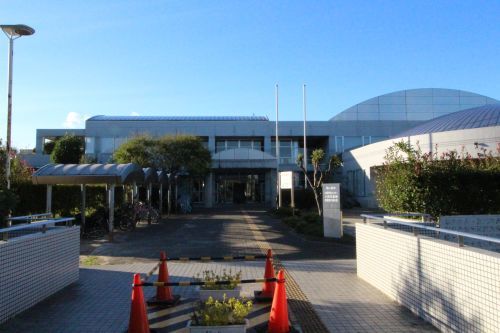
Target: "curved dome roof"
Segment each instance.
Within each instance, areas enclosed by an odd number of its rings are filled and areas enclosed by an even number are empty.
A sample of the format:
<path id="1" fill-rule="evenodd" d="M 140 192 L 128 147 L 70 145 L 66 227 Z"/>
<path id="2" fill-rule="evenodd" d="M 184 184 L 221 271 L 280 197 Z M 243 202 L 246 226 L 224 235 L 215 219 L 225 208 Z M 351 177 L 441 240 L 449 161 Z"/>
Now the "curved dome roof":
<path id="1" fill-rule="evenodd" d="M 395 138 L 402 137 L 424 134 L 449 131 L 487 127 L 500 126 L 500 104 L 491 104 L 459 111 L 436 118 L 426 122 L 411 129 L 394 136 Z"/>
<path id="2" fill-rule="evenodd" d="M 411 121 L 424 121 L 457 111 L 488 104 L 492 104 L 500 102 L 489 97 L 466 91 L 451 89 L 431 88 L 402 90 L 378 96 L 364 101 L 349 108 L 330 119 L 330 121 L 359 120 L 388 120 Z"/>

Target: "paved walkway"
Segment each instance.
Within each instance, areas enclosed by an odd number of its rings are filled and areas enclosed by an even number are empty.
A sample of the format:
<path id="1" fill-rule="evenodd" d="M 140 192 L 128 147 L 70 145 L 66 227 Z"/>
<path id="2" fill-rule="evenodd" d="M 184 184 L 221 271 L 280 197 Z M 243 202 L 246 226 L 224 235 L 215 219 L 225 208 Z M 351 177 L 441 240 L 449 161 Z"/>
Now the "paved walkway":
<path id="1" fill-rule="evenodd" d="M 80 267 L 80 281 L 1 326 L 0 332 L 122 332 L 126 330 L 129 315 L 131 272 L 147 273 L 157 261 L 159 250 L 166 249 L 169 256 L 179 256 L 260 254 L 264 248 L 271 247 L 282 265 L 287 269 L 290 307 L 294 310 L 293 319 L 299 322 L 305 332 L 319 332 L 318 327 L 325 327 L 332 332 L 413 332 L 434 331 L 433 327 L 425 323 L 375 289 L 357 277 L 354 257 L 355 247 L 328 241 L 321 241 L 297 235 L 279 221 L 269 218 L 262 209 L 243 210 L 204 210 L 196 214 L 165 220 L 161 224 L 139 229 L 127 235 L 119 236 L 114 244 L 103 244 L 93 251 L 103 265 Z M 169 263 L 169 272 L 173 281 L 186 280 L 206 269 L 220 270 L 225 269 L 242 270 L 244 278 L 258 278 L 263 276 L 263 262 L 249 262 L 199 263 Z M 163 327 L 160 332 L 181 331 L 191 311 L 188 307 L 180 307 L 168 321 L 161 318 L 152 318 L 152 326 Z M 177 287 L 173 292 L 189 299 L 197 295 L 192 287 Z M 305 319 L 309 308 L 321 319 L 314 323 Z M 248 296 L 261 286 L 249 284 L 244 286 L 244 294 Z M 262 311 L 254 320 L 266 318 L 268 312 Z M 155 290 L 146 288 L 146 297 L 151 296 Z"/>

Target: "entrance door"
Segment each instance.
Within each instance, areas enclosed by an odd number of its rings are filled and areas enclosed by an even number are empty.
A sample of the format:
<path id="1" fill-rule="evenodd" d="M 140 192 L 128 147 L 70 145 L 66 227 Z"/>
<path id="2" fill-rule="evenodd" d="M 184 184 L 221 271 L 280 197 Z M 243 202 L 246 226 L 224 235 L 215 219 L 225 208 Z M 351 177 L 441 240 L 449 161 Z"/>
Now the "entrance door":
<path id="1" fill-rule="evenodd" d="M 246 198 L 245 193 L 246 184 L 242 182 L 234 182 L 233 185 L 233 202 L 237 204 L 241 204 L 246 202 Z"/>
<path id="2" fill-rule="evenodd" d="M 254 203 L 264 202 L 264 176 L 259 174 L 236 173 L 232 174 L 219 174 L 216 176 L 217 198 L 217 203 L 224 204 L 232 204 L 230 203 L 238 204 L 255 202 Z"/>

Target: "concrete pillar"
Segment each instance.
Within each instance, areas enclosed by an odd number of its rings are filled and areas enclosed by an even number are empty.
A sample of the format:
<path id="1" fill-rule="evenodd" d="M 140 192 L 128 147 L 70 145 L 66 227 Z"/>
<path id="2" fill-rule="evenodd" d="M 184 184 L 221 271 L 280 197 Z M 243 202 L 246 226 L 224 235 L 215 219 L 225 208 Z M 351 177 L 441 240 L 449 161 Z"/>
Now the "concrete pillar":
<path id="1" fill-rule="evenodd" d="M 329 156 L 336 154 L 336 149 L 335 136 L 329 136 L 328 139 L 328 147 L 327 151 Z"/>
<path id="2" fill-rule="evenodd" d="M 36 147 L 35 149 L 36 153 L 41 154 L 43 153 L 43 149 L 44 137 L 42 136 L 38 136 L 37 134 L 36 141 Z"/>
<path id="3" fill-rule="evenodd" d="M 213 207 L 213 203 L 214 199 L 213 194 L 213 174 L 211 171 L 205 178 L 205 179 L 204 197 L 205 207 L 209 208 Z"/>
<path id="4" fill-rule="evenodd" d="M 52 213 L 52 185 L 47 185 L 46 198 L 46 212 L 48 213 Z"/>
<path id="5" fill-rule="evenodd" d="M 264 152 L 268 153 L 272 155 L 273 153 L 273 152 L 271 144 L 271 136 L 265 136 L 264 139 Z"/>
<path id="6" fill-rule="evenodd" d="M 212 155 L 214 154 L 216 149 L 216 145 L 215 136 L 209 136 L 208 139 L 208 149 L 212 154 Z"/>

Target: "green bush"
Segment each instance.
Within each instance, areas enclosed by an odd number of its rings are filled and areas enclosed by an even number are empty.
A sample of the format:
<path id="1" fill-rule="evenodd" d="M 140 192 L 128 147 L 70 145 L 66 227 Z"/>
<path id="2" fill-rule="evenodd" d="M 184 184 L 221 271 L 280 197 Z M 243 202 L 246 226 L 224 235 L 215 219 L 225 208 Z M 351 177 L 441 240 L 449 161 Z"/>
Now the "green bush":
<path id="1" fill-rule="evenodd" d="M 311 224 L 318 224 L 322 223 L 322 217 L 320 216 L 315 212 L 311 212 L 303 215 L 303 220 Z"/>
<path id="2" fill-rule="evenodd" d="M 17 195 L 19 199 L 19 203 L 13 211 L 13 215 L 17 216 L 41 213 L 45 211 L 46 207 L 46 185 L 35 185 L 31 183 L 23 182 L 13 184 L 12 189 Z M 53 187 L 52 207 L 52 211 L 55 215 L 64 216 L 73 216 L 81 212 L 81 187 L 78 185 L 59 185 Z M 101 207 L 106 205 L 106 193 L 105 186 L 86 186 L 86 206 L 87 210 L 86 215 Z M 124 193 L 122 187 L 115 187 L 115 207 L 119 207 L 124 201 Z"/>
<path id="3" fill-rule="evenodd" d="M 9 212 L 13 210 L 18 202 L 18 198 L 14 193 L 13 191 L 9 190 L 6 188 L 0 188 L 0 227 L 6 227 L 5 218 L 8 216 Z"/>
<path id="4" fill-rule="evenodd" d="M 300 217 L 296 216 L 290 216 L 282 219 L 283 222 L 293 228 L 295 228 L 298 223 L 302 221 L 302 220 Z"/>
<path id="5" fill-rule="evenodd" d="M 291 207 L 283 207 L 283 206 L 277 209 L 273 209 L 269 212 L 273 215 L 279 218 L 281 218 L 293 216 L 293 212 L 294 212 Z M 300 215 L 300 211 L 297 209 L 295 209 L 295 215 Z"/>
<path id="6" fill-rule="evenodd" d="M 435 217 L 443 215 L 466 214 L 492 214 L 500 212 L 500 158 L 492 155 L 484 150 L 479 151 L 475 157 L 463 151 L 459 153 L 455 151 L 445 152 L 438 156 L 438 152 L 422 154 L 419 148 L 415 149 L 405 142 L 399 142 L 387 150 L 384 164 L 376 170 L 376 193 L 380 206 L 388 212 L 417 212 L 428 213 Z"/>
<path id="7" fill-rule="evenodd" d="M 197 308 L 196 308 L 192 317 L 192 322 L 194 326 L 219 326 L 245 324 L 245 319 L 250 312 L 253 306 L 252 302 L 244 299 L 229 298 L 229 299 L 224 298 L 222 301 L 214 300 L 211 296 L 209 299 L 204 303 L 199 304 Z"/>
<path id="8" fill-rule="evenodd" d="M 55 163 L 70 164 L 78 164 L 83 154 L 83 149 L 84 145 L 82 137 L 77 137 L 73 135 L 65 135 L 56 141 L 51 154 L 51 161 Z"/>
<path id="9" fill-rule="evenodd" d="M 234 290 L 238 285 L 238 281 L 240 281 L 242 276 L 242 271 L 237 272 L 233 274 L 230 268 L 229 272 L 224 268 L 221 275 L 220 275 L 211 270 L 207 270 L 202 273 L 200 277 L 200 273 L 195 276 L 195 280 L 198 281 L 204 282 L 207 284 L 201 287 L 201 289 L 208 290 Z M 233 281 L 229 284 L 214 284 L 218 281 Z"/>

